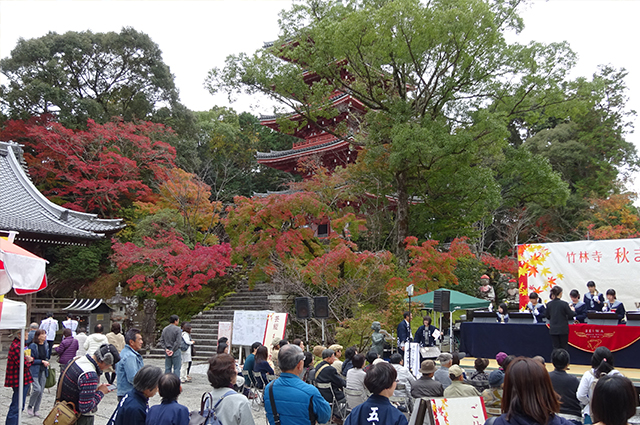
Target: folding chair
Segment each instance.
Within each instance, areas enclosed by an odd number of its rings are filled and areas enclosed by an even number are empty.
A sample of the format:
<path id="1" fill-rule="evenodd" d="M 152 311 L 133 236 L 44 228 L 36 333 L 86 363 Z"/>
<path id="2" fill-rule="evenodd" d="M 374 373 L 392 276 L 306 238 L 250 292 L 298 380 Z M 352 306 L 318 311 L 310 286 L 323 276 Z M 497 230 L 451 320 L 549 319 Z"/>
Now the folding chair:
<path id="1" fill-rule="evenodd" d="M 319 390 L 322 389 L 330 389 L 332 396 L 332 402 L 330 403 L 331 407 L 331 418 L 330 422 L 332 422 L 334 416 L 339 416 L 344 419 L 346 416 L 347 405 L 346 398 L 342 400 L 338 400 L 336 397 L 331 383 L 320 383 L 316 382 L 316 386 Z"/>
<path id="2" fill-rule="evenodd" d="M 366 399 L 366 395 L 363 390 L 358 390 L 347 388 L 343 390 L 346 397 L 347 402 L 346 413 L 349 414 L 353 408 L 354 408 L 358 405 L 363 403 Z"/>
<path id="3" fill-rule="evenodd" d="M 248 391 L 250 400 L 252 405 L 256 404 L 260 405 L 262 401 L 262 394 L 259 390 L 255 385 L 255 383 L 252 379 L 250 372 L 246 370 L 242 370 L 242 375 L 245 380 L 245 387 Z"/>

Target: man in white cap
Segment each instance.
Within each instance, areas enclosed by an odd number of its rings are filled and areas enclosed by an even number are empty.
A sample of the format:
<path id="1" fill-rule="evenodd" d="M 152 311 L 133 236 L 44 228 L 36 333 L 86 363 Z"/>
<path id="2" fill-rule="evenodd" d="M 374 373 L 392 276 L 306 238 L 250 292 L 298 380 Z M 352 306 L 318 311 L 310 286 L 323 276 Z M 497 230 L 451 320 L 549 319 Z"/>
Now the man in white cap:
<path id="1" fill-rule="evenodd" d="M 435 371 L 434 375 L 434 379 L 442 384 L 445 389 L 450 385 L 452 381 L 449 376 L 449 369 L 452 363 L 453 356 L 449 353 L 441 353 L 438 358 L 441 367 Z"/>
<path id="2" fill-rule="evenodd" d="M 462 368 L 458 365 L 452 365 L 449 369 L 449 376 L 452 382 L 444 391 L 443 397 L 447 398 L 464 397 L 469 397 L 480 396 L 480 394 L 475 387 L 469 384 L 464 384 L 463 372 Z"/>

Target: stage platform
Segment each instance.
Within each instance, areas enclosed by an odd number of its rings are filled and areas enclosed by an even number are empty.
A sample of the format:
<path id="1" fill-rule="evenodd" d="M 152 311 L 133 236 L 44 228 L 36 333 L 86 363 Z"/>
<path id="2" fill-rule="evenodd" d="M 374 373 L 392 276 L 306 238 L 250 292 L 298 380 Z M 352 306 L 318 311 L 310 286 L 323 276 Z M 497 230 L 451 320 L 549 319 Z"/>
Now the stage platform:
<path id="1" fill-rule="evenodd" d="M 640 384 L 640 369 L 616 367 L 622 374 L 633 381 Z M 574 365 L 573 363 L 567 373 L 574 375 L 580 379 L 585 372 L 591 368 L 586 365 Z M 460 361 L 461 366 L 467 371 L 474 370 L 475 357 L 465 357 Z M 486 370 L 489 372 L 498 369 L 498 365 L 494 357 L 493 359 L 489 359 L 490 363 Z M 553 364 L 549 363 L 546 363 L 546 367 L 549 372 L 554 370 Z"/>
<path id="2" fill-rule="evenodd" d="M 489 323 L 463 322 L 460 328 L 460 351 L 475 357 L 494 358 L 498 352 L 533 357 L 537 355 L 543 356 L 546 362 L 550 363 L 550 356 L 553 349 L 548 327 L 544 324 Z M 623 367 L 633 369 L 640 369 L 640 327 L 633 326 L 613 326 L 580 324 L 569 326 L 569 345 L 568 350 L 571 357 L 571 363 L 575 365 L 590 365 L 593 350 L 599 346 L 607 346 L 613 353 L 616 367 Z"/>

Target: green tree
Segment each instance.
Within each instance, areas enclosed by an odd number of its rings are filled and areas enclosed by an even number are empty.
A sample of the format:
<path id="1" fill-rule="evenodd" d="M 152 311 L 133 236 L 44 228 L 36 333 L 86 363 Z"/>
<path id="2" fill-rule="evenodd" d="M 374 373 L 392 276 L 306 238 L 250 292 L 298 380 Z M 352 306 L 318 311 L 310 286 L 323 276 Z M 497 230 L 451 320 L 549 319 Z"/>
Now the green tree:
<path id="1" fill-rule="evenodd" d="M 56 113 L 61 123 L 69 127 L 84 127 L 89 117 L 100 123 L 108 122 L 113 116 L 120 116 L 126 121 L 136 119 L 149 119 L 160 108 L 177 104 L 178 95 L 170 69 L 162 60 L 162 52 L 149 36 L 132 28 L 123 28 L 120 33 L 67 32 L 63 35 L 51 32 L 40 38 L 26 40 L 21 38 L 9 57 L 0 61 L 0 70 L 8 80 L 8 84 L 1 87 L 2 106 L 12 118 L 21 118 L 48 113 Z"/>
<path id="2" fill-rule="evenodd" d="M 605 66 L 596 74 L 591 82 L 581 82 L 584 93 L 581 98 L 567 104 L 570 108 L 556 125 L 538 132 L 523 143 L 530 151 L 547 157 L 553 167 L 569 185 L 572 192 L 582 197 L 606 197 L 614 193 L 618 193 L 632 171 L 638 170 L 639 162 L 635 146 L 624 138 L 633 127 L 631 121 L 635 116 L 635 112 L 627 109 L 626 85 L 623 79 L 628 75 L 624 69 L 620 70 Z"/>
<path id="3" fill-rule="evenodd" d="M 566 72 L 574 62 L 574 55 L 565 44 L 508 44 L 504 37 L 505 31 L 522 29 L 523 24 L 516 12 L 520 1 L 452 0 L 421 2 L 417 0 L 375 1 L 328 1 L 310 0 L 283 13 L 280 22 L 282 37 L 271 47 L 249 56 L 244 54 L 228 57 L 225 68 L 211 70 L 208 81 L 210 90 L 261 92 L 281 101 L 305 119 L 288 123 L 289 128 L 310 123 L 342 137 L 360 131 L 355 141 L 367 147 L 358 160 L 386 164 L 389 181 L 387 194 L 396 198 L 394 251 L 406 262 L 405 241 L 412 228 L 412 220 L 435 223 L 436 237 L 473 232 L 472 224 L 499 204 L 500 188 L 486 159 L 499 155 L 509 136 L 507 125 L 512 117 L 536 111 L 558 100 Z M 349 94 L 369 108 L 359 128 L 354 128 L 352 120 L 336 127 L 324 125 L 340 112 L 327 106 L 329 96 L 337 90 Z"/>
<path id="4" fill-rule="evenodd" d="M 235 196 L 252 196 L 254 192 L 263 192 L 280 189 L 295 178 L 288 173 L 258 165 L 255 155 L 256 150 L 264 151 L 290 149 L 295 138 L 274 131 L 261 125 L 256 117 L 248 113 L 237 114 L 233 109 L 222 107 L 215 107 L 208 111 L 196 112 L 197 126 L 196 140 L 199 160 L 199 167 L 194 171 L 212 188 L 212 198 L 217 201 L 231 202 Z"/>
<path id="5" fill-rule="evenodd" d="M 592 206 L 624 191 L 624 184 L 628 182 L 631 173 L 638 170 L 639 160 L 635 146 L 626 140 L 626 136 L 632 129 L 635 112 L 627 107 L 627 90 L 625 79 L 628 73 L 623 69 L 618 70 L 610 66 L 601 66 L 590 82 L 582 78 L 570 84 L 574 87 L 567 91 L 566 101 L 544 112 L 537 121 L 531 121 L 519 128 L 524 137 L 515 143 L 535 154 L 544 157 L 567 185 L 570 192 L 566 205 L 543 205 L 533 206 L 530 216 L 532 224 L 527 238 L 547 240 L 574 240 L 584 238 L 585 234 L 580 222 L 592 220 Z"/>

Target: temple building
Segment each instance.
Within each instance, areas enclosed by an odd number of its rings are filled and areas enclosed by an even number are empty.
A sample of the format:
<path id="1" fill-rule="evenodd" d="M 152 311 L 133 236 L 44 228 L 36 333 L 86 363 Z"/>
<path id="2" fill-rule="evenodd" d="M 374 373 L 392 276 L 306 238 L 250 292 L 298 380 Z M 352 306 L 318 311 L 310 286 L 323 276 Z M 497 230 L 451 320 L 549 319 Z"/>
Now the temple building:
<path id="1" fill-rule="evenodd" d="M 353 134 L 357 129 L 357 122 L 354 118 L 364 113 L 365 109 L 364 105 L 346 93 L 334 92 L 329 100 L 330 106 L 339 112 L 332 120 L 322 120 L 317 123 L 310 123 L 303 127 L 296 130 L 292 135 L 301 140 L 293 144 L 292 149 L 281 151 L 257 152 L 257 160 L 260 164 L 291 173 L 298 174 L 303 174 L 297 167 L 298 161 L 306 157 L 317 156 L 322 166 L 332 171 L 336 167 L 355 162 L 357 155 L 357 150 L 353 145 L 351 136 L 341 138 L 320 128 L 334 128 L 344 122 Z M 261 124 L 279 132 L 280 127 L 277 121 L 278 115 L 260 116 Z M 303 117 L 295 113 L 286 117 L 293 121 L 301 121 Z"/>
<path id="2" fill-rule="evenodd" d="M 48 200 L 34 185 L 28 176 L 25 162 L 23 158 L 23 151 L 19 144 L 11 142 L 0 142 L 0 233 L 16 232 L 15 243 L 37 254 L 42 253 L 38 245 L 47 244 L 84 245 L 91 241 L 99 240 L 125 227 L 122 219 L 101 219 L 95 214 L 82 213 L 64 208 Z"/>

